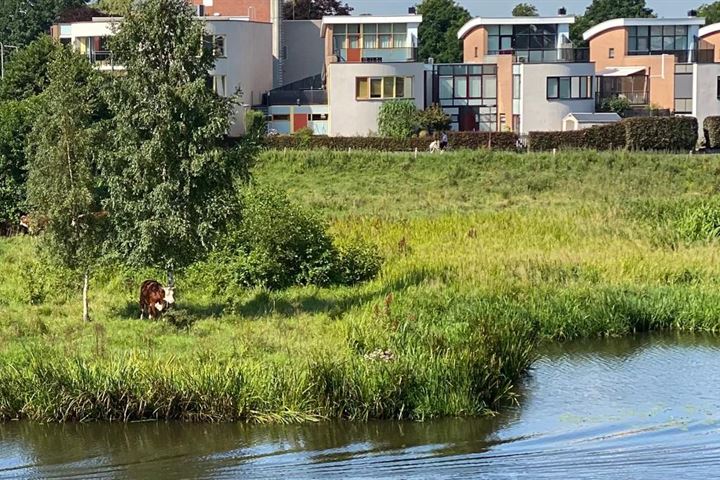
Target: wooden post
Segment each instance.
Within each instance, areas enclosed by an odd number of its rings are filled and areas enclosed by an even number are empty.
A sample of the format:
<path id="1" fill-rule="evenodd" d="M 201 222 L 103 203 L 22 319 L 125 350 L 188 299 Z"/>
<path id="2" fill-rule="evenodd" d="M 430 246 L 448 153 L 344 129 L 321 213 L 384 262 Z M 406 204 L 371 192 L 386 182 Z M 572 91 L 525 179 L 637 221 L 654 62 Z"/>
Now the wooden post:
<path id="1" fill-rule="evenodd" d="M 88 291 L 89 289 L 89 272 L 87 269 L 84 274 L 83 291 L 83 322 L 90 322 L 89 313 Z"/>

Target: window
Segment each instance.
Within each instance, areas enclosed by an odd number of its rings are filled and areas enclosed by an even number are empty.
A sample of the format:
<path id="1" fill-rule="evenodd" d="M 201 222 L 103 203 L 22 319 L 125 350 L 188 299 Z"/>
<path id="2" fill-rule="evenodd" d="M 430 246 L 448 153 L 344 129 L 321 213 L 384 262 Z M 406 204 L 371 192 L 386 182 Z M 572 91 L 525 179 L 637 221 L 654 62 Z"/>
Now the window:
<path id="1" fill-rule="evenodd" d="M 333 48 L 335 52 L 348 48 L 378 49 L 401 48 L 409 47 L 407 40 L 407 24 L 401 23 L 395 24 L 360 24 L 338 25 L 333 25 Z"/>
<path id="2" fill-rule="evenodd" d="M 497 96 L 497 71 L 495 65 L 438 65 L 436 72 L 439 89 L 437 100 L 444 106 L 457 105 L 468 105 L 468 99 L 482 100 L 486 99 L 495 100 Z M 479 101 L 475 101 L 470 104 L 478 105 L 486 103 Z"/>
<path id="3" fill-rule="evenodd" d="M 513 99 L 520 99 L 521 97 L 521 76 L 516 74 L 514 75 L 513 76 Z"/>
<path id="4" fill-rule="evenodd" d="M 226 96 L 226 75 L 213 75 L 213 88 L 214 92 L 220 96 Z"/>
<path id="5" fill-rule="evenodd" d="M 547 99 L 588 99 L 592 98 L 592 89 L 591 85 L 592 77 L 588 76 L 576 76 L 572 77 L 547 77 Z"/>
<path id="6" fill-rule="evenodd" d="M 557 29 L 556 25 L 548 24 L 544 25 L 492 25 L 487 27 L 488 37 L 488 54 L 496 54 L 502 51 L 515 50 L 552 50 L 556 48 L 557 40 Z"/>
<path id="7" fill-rule="evenodd" d="M 613 59 L 615 58 L 615 49 L 613 48 L 609 48 L 608 57 L 608 58 Z"/>
<path id="8" fill-rule="evenodd" d="M 390 76 L 386 77 L 358 77 L 356 80 L 356 99 L 379 99 L 402 98 L 412 98 L 412 77 L 399 77 Z"/>
<path id="9" fill-rule="evenodd" d="M 628 28 L 628 54 L 633 55 L 659 54 L 663 53 L 687 50 L 688 46 L 688 26 L 636 26 Z"/>
<path id="10" fill-rule="evenodd" d="M 309 114 L 308 116 L 308 120 L 311 121 L 327 121 L 328 119 L 328 114 Z"/>
<path id="11" fill-rule="evenodd" d="M 215 58 L 226 58 L 226 35 L 205 35 L 203 38 L 204 47 L 212 52 Z"/>
<path id="12" fill-rule="evenodd" d="M 288 114 L 273 114 L 272 117 L 272 121 L 290 121 L 290 115 Z"/>
<path id="13" fill-rule="evenodd" d="M 718 76 L 717 79 L 717 97 L 720 101 L 720 76 Z"/>

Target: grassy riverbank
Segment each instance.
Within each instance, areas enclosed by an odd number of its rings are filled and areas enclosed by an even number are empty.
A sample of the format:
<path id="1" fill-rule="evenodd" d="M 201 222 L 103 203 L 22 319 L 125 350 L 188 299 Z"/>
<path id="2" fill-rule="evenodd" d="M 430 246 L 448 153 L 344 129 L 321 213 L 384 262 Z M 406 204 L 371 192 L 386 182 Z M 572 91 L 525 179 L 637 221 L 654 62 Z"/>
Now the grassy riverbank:
<path id="1" fill-rule="evenodd" d="M 187 328 L 136 320 L 136 290 L 140 280 L 154 272 L 133 272 L 107 267 L 95 277 L 91 295 L 94 323 L 81 324 L 79 292 L 64 275 L 48 270 L 33 252 L 33 239 L 0 240 L 0 417 L 41 420 L 146 419 L 285 421 L 341 416 L 355 419 L 480 414 L 512 400 L 512 386 L 531 363 L 536 342 L 599 335 L 622 335 L 639 329 L 716 330 L 720 327 L 719 264 L 715 240 L 720 226 L 720 158 L 713 156 L 584 153 L 553 155 L 465 152 L 415 158 L 409 154 L 301 152 L 266 152 L 254 170 L 255 181 L 287 190 L 293 198 L 318 210 L 339 238 L 363 237 L 377 243 L 386 262 L 378 279 L 356 287 L 296 288 L 278 292 L 252 290 L 230 298 L 220 293 L 198 267 L 179 278 L 179 295 Z"/>

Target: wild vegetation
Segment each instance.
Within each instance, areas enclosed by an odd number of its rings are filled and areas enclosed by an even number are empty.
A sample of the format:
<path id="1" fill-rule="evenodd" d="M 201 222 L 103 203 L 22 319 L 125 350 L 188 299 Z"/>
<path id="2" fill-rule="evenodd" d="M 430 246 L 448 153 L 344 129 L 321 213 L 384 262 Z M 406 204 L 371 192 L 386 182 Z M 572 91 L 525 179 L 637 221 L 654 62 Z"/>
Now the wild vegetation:
<path id="1" fill-rule="evenodd" d="M 109 260 L 98 268 L 91 302 L 93 323 L 79 322 L 79 285 L 63 270 L 52 268 L 33 251 L 36 238 L 20 237 L 0 241 L 0 417 L 49 421 L 167 419 L 207 421 L 295 421 L 328 417 L 425 419 L 436 416 L 481 414 L 513 401 L 513 386 L 532 362 L 537 342 L 665 329 L 716 331 L 720 326 L 719 266 L 716 241 L 720 233 L 719 160 L 716 156 L 609 153 L 521 154 L 481 151 L 426 155 L 316 151 L 267 151 L 253 169 L 254 183 L 288 192 L 291 198 L 318 212 L 329 225 L 333 244 L 340 246 L 357 241 L 377 244 L 383 261 L 378 277 L 354 286 L 316 284 L 278 289 L 241 284 L 208 260 L 197 262 L 176 278 L 183 306 L 160 322 L 138 321 L 137 288 L 141 280 L 161 272 L 131 269 Z"/>

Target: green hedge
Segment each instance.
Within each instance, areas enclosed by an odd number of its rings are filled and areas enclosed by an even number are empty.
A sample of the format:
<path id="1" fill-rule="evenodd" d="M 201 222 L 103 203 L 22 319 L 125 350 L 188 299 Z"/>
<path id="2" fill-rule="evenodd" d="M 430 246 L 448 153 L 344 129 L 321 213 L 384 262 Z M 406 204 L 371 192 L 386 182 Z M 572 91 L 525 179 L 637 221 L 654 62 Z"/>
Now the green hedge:
<path id="1" fill-rule="evenodd" d="M 698 133 L 698 124 L 696 119 L 692 117 L 640 117 L 625 119 L 616 123 L 577 131 L 555 132 L 531 132 L 528 139 L 530 149 L 534 151 L 572 149 L 585 149 L 602 150 L 619 149 L 673 151 L 685 151 L 695 149 Z"/>
<path id="2" fill-rule="evenodd" d="M 556 149 L 560 150 L 567 149 L 585 149 L 602 150 L 621 149 L 625 147 L 625 126 L 620 122 L 612 124 L 592 127 L 586 129 L 574 131 L 546 132 L 530 132 L 528 139 L 530 150 L 539 151 Z"/>
<path id="3" fill-rule="evenodd" d="M 720 116 L 710 116 L 705 118 L 703 125 L 704 132 L 706 141 L 706 147 L 713 149 L 720 148 Z"/>
<path id="4" fill-rule="evenodd" d="M 684 151 L 692 150 L 696 147 L 698 135 L 698 123 L 695 117 L 677 117 L 655 117 L 631 118 L 621 121 L 625 125 L 626 137 L 626 145 L 628 149 L 635 150 Z"/>
<path id="5" fill-rule="evenodd" d="M 267 136 L 265 143 L 269 149 L 308 149 L 325 148 L 335 150 L 348 150 L 413 151 L 417 148 L 420 151 L 426 151 L 433 139 L 429 137 L 419 138 L 405 138 L 399 139 L 379 137 L 338 137 L 316 136 L 303 138 L 293 135 L 287 136 Z M 451 149 L 477 149 L 488 148 L 503 150 L 515 150 L 518 136 L 512 132 L 448 132 L 448 139 Z"/>

